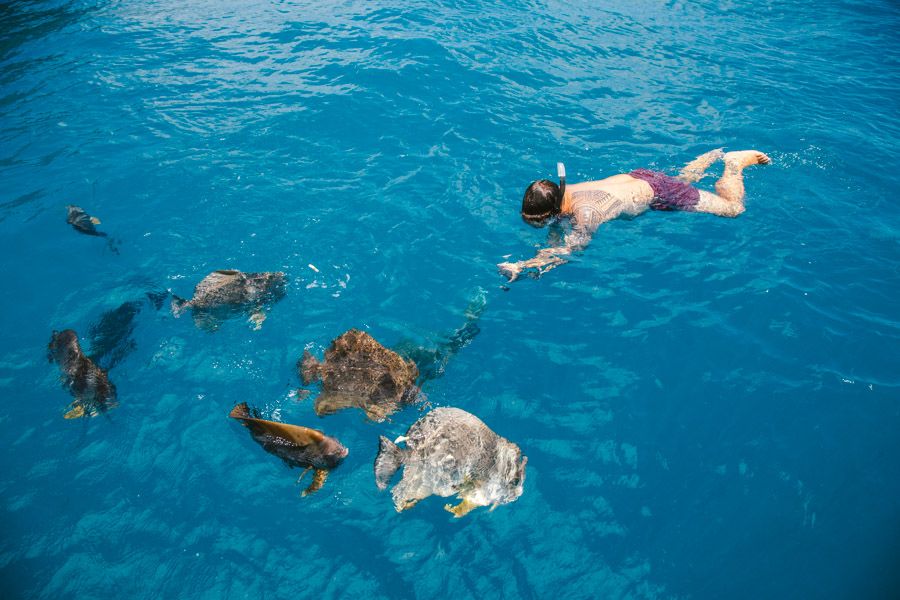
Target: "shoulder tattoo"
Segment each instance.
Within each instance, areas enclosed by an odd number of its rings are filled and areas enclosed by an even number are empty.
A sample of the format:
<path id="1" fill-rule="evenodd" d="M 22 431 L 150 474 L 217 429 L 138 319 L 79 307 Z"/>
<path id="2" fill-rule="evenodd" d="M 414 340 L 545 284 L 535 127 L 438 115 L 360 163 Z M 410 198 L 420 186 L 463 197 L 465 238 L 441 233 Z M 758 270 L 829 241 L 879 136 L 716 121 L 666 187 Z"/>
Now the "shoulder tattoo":
<path id="1" fill-rule="evenodd" d="M 593 231 L 602 223 L 613 219 L 619 216 L 623 210 L 624 204 L 620 199 L 606 192 L 599 190 L 580 191 L 572 194 L 573 201 L 572 205 L 573 219 L 578 227 Z"/>

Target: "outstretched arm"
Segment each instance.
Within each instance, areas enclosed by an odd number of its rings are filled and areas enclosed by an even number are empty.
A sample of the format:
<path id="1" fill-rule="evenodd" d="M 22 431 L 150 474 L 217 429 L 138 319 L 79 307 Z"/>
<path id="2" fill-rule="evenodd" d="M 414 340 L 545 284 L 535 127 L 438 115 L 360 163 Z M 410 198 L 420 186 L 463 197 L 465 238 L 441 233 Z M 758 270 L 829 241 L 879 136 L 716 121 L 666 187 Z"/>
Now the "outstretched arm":
<path id="1" fill-rule="evenodd" d="M 585 248 L 590 241 L 594 233 L 601 223 L 609 219 L 599 211 L 588 209 L 582 209 L 577 212 L 573 221 L 573 228 L 564 238 L 562 244 L 539 250 L 534 258 L 513 263 L 505 262 L 498 265 L 499 271 L 511 281 L 515 281 L 524 270 L 534 269 L 538 276 L 558 266 L 568 262 L 568 256 Z"/>
<path id="2" fill-rule="evenodd" d="M 563 244 L 540 250 L 534 258 L 528 260 L 510 263 L 502 263 L 498 265 L 500 272 L 513 282 L 525 269 L 535 269 L 539 275 L 567 262 L 567 256 L 586 247 L 600 224 L 618 217 L 624 209 L 624 205 L 620 199 L 602 190 L 592 189 L 573 193 L 571 209 L 573 228 L 571 232 L 565 236 Z"/>
<path id="3" fill-rule="evenodd" d="M 511 281 L 515 281 L 524 270 L 533 269 L 540 275 L 558 266 L 568 262 L 567 256 L 584 248 L 590 240 L 590 233 L 577 229 L 566 235 L 562 245 L 542 249 L 538 251 L 535 257 L 527 260 L 515 262 L 506 262 L 498 264 L 499 271 Z"/>

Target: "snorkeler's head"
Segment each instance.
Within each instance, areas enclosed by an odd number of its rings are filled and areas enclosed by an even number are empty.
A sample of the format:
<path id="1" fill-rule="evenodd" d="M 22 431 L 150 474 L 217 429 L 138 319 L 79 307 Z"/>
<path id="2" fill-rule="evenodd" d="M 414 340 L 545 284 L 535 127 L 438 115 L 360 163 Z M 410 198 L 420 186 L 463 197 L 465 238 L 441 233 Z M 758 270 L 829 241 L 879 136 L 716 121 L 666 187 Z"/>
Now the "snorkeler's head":
<path id="1" fill-rule="evenodd" d="M 556 183 L 545 179 L 536 181 L 529 185 L 523 198 L 521 213 L 523 219 L 529 224 L 540 227 L 546 224 L 549 220 L 560 212 L 562 201 L 560 189 Z"/>

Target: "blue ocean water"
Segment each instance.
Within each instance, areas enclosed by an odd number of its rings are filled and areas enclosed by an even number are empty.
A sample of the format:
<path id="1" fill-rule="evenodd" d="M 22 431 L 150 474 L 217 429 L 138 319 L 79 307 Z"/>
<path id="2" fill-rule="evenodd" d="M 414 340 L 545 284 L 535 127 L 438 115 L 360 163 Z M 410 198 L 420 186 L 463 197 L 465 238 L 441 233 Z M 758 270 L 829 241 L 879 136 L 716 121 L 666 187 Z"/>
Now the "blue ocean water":
<path id="1" fill-rule="evenodd" d="M 0 8 L 0 240 L 2 255 L 0 402 L 0 596 L 7 598 L 884 598 L 900 595 L 900 213 L 896 195 L 900 185 L 900 9 L 891 1 L 775 2 L 315 2 L 124 0 L 99 2 L 4 2 Z M 462 407 L 520 446 L 529 459 L 524 494 L 517 502 L 455 520 L 434 497 L 399 515 L 374 484 L 372 465 L 380 436 L 398 437 L 423 413 L 411 407 L 384 424 L 368 423 L 358 410 L 317 418 L 310 400 L 297 401 L 295 363 L 306 348 L 318 354 L 348 327 L 363 328 L 385 344 L 436 344 L 463 322 L 466 305 L 481 289 L 487 300 L 478 335 L 425 390 L 432 405 Z M 528 257 L 548 234 L 524 225 L 517 214 L 524 187 L 565 160 L 571 182 L 647 167 L 673 173 L 693 156 L 719 146 L 767 151 L 774 164 L 746 170 L 747 212 L 736 220 L 690 213 L 653 213 L 604 225 L 581 257 L 538 280 L 519 280 L 503 291 L 495 263 Z M 157 289 L 188 296 L 205 273 L 221 268 L 286 271 L 288 296 L 273 307 L 259 332 L 237 318 L 211 334 L 142 300 L 130 341 L 110 373 L 121 403 L 103 418 L 63 420 L 69 398 L 45 350 L 53 329 L 74 328 L 83 338 L 108 311 Z M 242 400 L 279 419 L 322 429 L 351 450 L 320 492 L 301 500 L 294 472 L 258 447 L 227 413 Z M 65 221 L 65 204 L 83 205 L 114 241 L 79 235 Z"/>

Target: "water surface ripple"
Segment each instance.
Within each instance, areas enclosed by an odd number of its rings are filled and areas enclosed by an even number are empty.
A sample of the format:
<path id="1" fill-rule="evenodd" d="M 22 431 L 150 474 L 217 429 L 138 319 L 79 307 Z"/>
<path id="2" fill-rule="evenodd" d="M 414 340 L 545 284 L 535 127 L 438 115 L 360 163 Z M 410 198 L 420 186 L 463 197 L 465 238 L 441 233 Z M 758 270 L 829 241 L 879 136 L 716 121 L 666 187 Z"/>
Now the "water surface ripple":
<path id="1" fill-rule="evenodd" d="M 6 465 L 0 473 L 0 588 L 3 598 L 548 598 L 884 598 L 900 595 L 900 370 L 899 270 L 900 9 L 889 1 L 779 2 L 472 2 L 64 1 L 6 2 L 0 7 L 0 271 L 3 275 L 0 434 Z M 353 412 L 315 418 L 310 401 L 295 401 L 295 362 L 307 347 L 317 353 L 348 327 L 362 327 L 386 344 L 434 344 L 463 322 L 465 306 L 481 287 L 488 299 L 479 334 L 426 389 L 431 404 L 472 411 L 529 456 L 525 493 L 516 503 L 453 520 L 435 497 L 398 516 L 372 482 L 378 435 L 400 436 L 421 413 L 412 408 L 377 426 Z M 734 220 L 684 213 L 655 213 L 604 225 L 587 251 L 561 270 L 502 292 L 495 265 L 507 255 L 523 259 L 547 234 L 523 225 L 517 214 L 523 188 L 563 159 L 574 182 L 644 167 L 671 172 L 701 152 L 720 146 L 766 150 L 774 165 L 747 170 L 747 213 Z M 75 328 L 84 338 L 105 312 L 141 299 L 130 345 L 110 372 L 121 402 L 105 419 L 62 420 L 69 398 L 44 354 L 52 329 Z M 257 332 L 237 318 L 212 335 L 143 301 L 146 291 L 170 289 L 184 297 L 209 270 L 285 270 L 289 291 Z M 241 400 L 288 421 L 324 429 L 351 449 L 322 492 L 302 500 L 294 476 L 225 416 Z M 100 217 L 119 254 L 101 239 L 79 236 L 64 221 L 69 202 Z"/>

